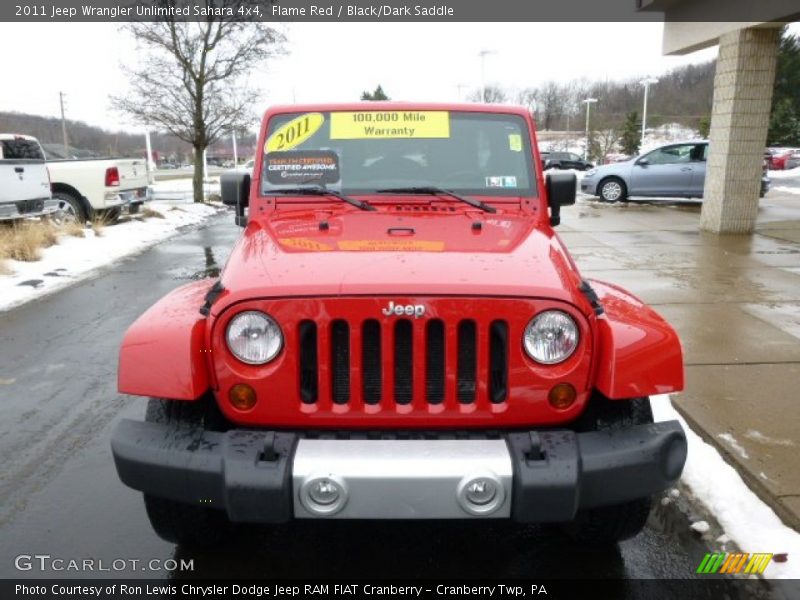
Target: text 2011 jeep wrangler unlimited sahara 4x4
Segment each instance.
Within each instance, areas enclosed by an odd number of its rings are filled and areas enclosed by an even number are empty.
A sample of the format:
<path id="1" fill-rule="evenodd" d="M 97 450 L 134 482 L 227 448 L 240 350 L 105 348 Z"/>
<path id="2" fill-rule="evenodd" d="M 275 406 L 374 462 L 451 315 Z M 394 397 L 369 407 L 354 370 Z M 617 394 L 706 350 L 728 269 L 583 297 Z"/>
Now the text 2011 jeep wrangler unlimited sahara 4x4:
<path id="1" fill-rule="evenodd" d="M 236 221 L 245 228 L 219 280 L 186 284 L 156 303 L 130 327 L 121 346 L 119 391 L 150 397 L 145 422 L 121 420 L 111 442 L 118 473 L 125 484 L 143 492 L 150 522 L 161 537 L 179 543 L 215 542 L 236 522 L 282 523 L 293 518 L 390 519 L 509 518 L 521 523 L 556 522 L 580 539 L 606 543 L 634 535 L 645 525 L 651 496 L 677 481 L 686 459 L 686 440 L 678 421 L 653 423 L 648 395 L 683 389 L 681 345 L 670 325 L 635 297 L 612 284 L 584 280 L 552 227 L 559 223 L 561 206 L 575 202 L 575 175 L 554 173 L 543 179 L 532 118 L 525 109 L 503 106 L 374 103 L 366 104 L 273 107 L 264 116 L 253 177 L 238 172 L 222 178 L 223 200 L 236 206 Z"/>

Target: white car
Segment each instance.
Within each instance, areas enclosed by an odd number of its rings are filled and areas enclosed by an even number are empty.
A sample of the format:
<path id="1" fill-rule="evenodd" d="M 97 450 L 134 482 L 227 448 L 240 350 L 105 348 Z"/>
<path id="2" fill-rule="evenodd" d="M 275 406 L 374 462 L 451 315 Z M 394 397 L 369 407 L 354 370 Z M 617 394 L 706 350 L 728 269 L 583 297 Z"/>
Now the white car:
<path id="1" fill-rule="evenodd" d="M 65 219 L 83 222 L 96 216 L 101 216 L 108 220 L 115 220 L 123 210 L 133 213 L 138 212 L 141 204 L 151 198 L 147 168 L 144 159 L 110 159 L 99 159 L 52 160 L 47 162 L 51 178 L 53 198 L 57 199 L 60 210 Z"/>
<path id="2" fill-rule="evenodd" d="M 0 220 L 11 220 L 46 215 L 57 211 L 57 203 L 52 199 L 48 172 L 43 151 L 39 143 L 34 137 L 15 134 L 0 134 Z"/>

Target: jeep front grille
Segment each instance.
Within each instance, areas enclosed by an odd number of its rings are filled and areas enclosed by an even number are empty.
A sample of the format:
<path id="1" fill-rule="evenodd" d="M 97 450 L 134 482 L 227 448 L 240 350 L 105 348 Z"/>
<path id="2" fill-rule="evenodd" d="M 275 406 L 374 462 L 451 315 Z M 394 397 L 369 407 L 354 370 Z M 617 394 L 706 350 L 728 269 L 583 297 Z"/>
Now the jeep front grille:
<path id="1" fill-rule="evenodd" d="M 297 337 L 298 349 L 300 398 L 304 404 L 316 404 L 327 389 L 333 404 L 346 405 L 353 399 L 353 385 L 360 385 L 360 395 L 367 406 L 390 402 L 399 405 L 410 405 L 417 399 L 431 405 L 443 405 L 449 387 L 460 404 L 474 404 L 477 398 L 479 378 L 484 377 L 489 402 L 498 404 L 508 400 L 508 324 L 503 320 L 494 320 L 483 329 L 472 319 L 449 322 L 439 319 L 400 319 L 385 323 L 372 319 L 354 323 L 336 318 L 323 326 L 309 320 L 301 320 Z M 486 364 L 478 364 L 482 345 L 485 349 Z M 416 392 L 425 398 L 414 398 Z M 328 361 L 328 365 L 320 364 L 320 360 Z"/>

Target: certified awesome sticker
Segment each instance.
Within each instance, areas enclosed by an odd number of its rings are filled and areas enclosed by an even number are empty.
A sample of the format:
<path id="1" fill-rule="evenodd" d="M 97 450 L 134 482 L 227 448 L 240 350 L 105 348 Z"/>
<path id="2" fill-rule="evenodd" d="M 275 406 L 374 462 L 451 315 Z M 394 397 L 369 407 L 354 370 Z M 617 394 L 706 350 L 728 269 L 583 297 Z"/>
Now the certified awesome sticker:
<path id="1" fill-rule="evenodd" d="M 339 161 L 336 152 L 321 150 L 308 150 L 306 151 L 272 152 L 265 155 L 266 171 L 267 182 L 276 185 L 321 184 L 336 183 L 340 178 Z"/>

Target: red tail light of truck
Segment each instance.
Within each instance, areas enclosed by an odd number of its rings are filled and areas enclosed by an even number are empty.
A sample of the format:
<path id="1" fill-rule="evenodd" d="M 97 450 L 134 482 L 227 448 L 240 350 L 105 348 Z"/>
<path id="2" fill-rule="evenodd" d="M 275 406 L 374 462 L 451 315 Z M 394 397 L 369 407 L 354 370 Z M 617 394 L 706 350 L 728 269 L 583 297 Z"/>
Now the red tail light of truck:
<path id="1" fill-rule="evenodd" d="M 120 180 L 119 171 L 117 167 L 111 167 L 106 169 L 105 178 L 105 186 L 107 187 L 120 186 Z"/>

